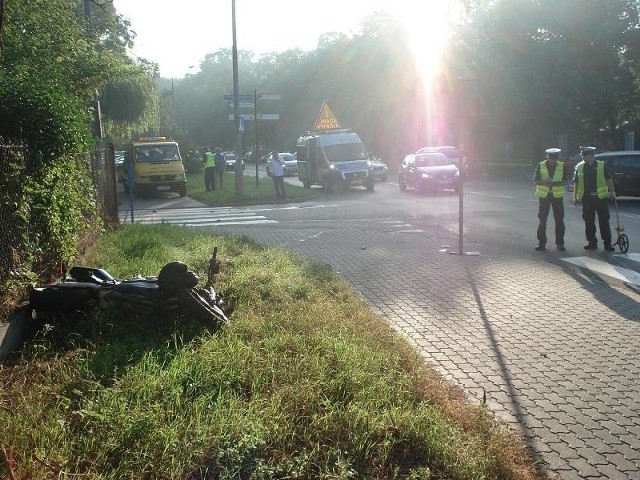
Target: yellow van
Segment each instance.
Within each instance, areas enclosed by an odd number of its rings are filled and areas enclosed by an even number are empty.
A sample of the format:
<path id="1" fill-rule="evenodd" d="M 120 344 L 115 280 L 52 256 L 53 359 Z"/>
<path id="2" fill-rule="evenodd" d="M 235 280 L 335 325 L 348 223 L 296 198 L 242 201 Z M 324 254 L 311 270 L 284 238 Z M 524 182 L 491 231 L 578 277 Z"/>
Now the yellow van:
<path id="1" fill-rule="evenodd" d="M 165 191 L 177 192 L 182 198 L 187 194 L 185 170 L 177 142 L 168 140 L 164 137 L 142 137 L 131 142 L 125 153 L 124 166 L 121 170 L 120 179 L 124 186 L 125 191 L 129 192 L 132 188 L 135 193 L 142 195 Z"/>

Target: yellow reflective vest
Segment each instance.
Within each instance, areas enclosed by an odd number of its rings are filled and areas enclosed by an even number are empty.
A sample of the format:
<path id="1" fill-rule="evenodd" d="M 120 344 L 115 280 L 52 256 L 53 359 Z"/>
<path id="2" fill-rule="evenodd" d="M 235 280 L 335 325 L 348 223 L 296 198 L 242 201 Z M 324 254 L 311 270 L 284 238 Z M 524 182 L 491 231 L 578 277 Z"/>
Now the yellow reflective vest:
<path id="1" fill-rule="evenodd" d="M 598 199 L 606 199 L 609 195 L 607 182 L 604 174 L 605 162 L 603 161 L 596 160 L 596 191 Z M 582 200 L 584 193 L 584 160 L 576 166 L 576 197 L 578 200 Z"/>
<path id="2" fill-rule="evenodd" d="M 557 161 L 552 183 L 562 183 L 560 184 L 551 186 L 551 192 L 555 198 L 560 198 L 564 196 L 565 190 L 564 182 L 562 182 L 564 169 L 563 162 Z M 540 179 L 545 182 L 549 177 L 547 160 L 540 162 L 539 166 L 540 170 Z M 549 192 L 550 186 L 546 185 L 537 185 L 535 193 L 536 196 L 543 198 L 547 197 Z"/>
<path id="3" fill-rule="evenodd" d="M 215 163 L 214 154 L 210 152 L 206 152 L 204 155 L 203 165 L 206 169 L 207 168 L 215 167 Z"/>

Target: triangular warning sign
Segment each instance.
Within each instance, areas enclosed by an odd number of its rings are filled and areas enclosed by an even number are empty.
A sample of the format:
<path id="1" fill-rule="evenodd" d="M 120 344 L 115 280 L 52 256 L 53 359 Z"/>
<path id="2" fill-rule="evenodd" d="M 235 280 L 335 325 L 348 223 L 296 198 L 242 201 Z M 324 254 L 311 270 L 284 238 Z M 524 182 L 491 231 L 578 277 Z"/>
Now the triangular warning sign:
<path id="1" fill-rule="evenodd" d="M 342 128 L 340 124 L 335 116 L 329 107 L 326 101 L 325 101 L 322 106 L 319 114 L 317 118 L 314 126 L 314 130 L 318 130 L 337 129 Z"/>

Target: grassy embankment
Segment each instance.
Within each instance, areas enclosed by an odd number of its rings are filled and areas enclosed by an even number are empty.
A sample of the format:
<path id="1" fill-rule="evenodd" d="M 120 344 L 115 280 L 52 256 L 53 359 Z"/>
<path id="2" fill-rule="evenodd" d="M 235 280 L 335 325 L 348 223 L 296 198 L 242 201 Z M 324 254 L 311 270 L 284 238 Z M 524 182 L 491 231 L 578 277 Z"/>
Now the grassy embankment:
<path id="1" fill-rule="evenodd" d="M 135 316 L 112 307 L 73 323 L 60 320 L 42 331 L 13 361 L 0 367 L 0 441 L 6 457 L 0 471 L 1 478 L 184 479 L 211 478 L 402 479 L 539 479 L 521 441 L 508 432 L 480 405 L 468 404 L 460 393 L 427 367 L 414 350 L 356 296 L 330 269 L 275 248 L 262 248 L 241 239 L 165 225 L 132 225 L 103 237 L 85 265 L 101 266 L 119 278 L 156 274 L 167 261 L 183 260 L 204 280 L 209 257 L 215 245 L 223 266 L 215 284 L 231 311 L 231 322 L 218 330 L 180 316 L 166 318 Z"/>

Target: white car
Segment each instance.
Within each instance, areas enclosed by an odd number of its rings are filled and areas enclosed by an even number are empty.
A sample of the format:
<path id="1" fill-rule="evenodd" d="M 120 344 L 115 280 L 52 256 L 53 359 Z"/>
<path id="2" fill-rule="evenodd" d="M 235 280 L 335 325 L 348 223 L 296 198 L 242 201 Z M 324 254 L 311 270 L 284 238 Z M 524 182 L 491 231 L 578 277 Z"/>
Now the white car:
<path id="1" fill-rule="evenodd" d="M 286 152 L 278 153 L 279 159 L 284 161 L 284 176 L 294 176 L 298 174 L 297 156 L 298 155 Z M 271 168 L 272 154 L 268 154 L 266 170 L 268 176 L 271 176 Z"/>
<path id="2" fill-rule="evenodd" d="M 388 168 L 387 164 L 378 159 L 371 159 L 370 161 L 372 166 L 373 174 L 376 180 L 383 181 L 387 181 Z"/>

